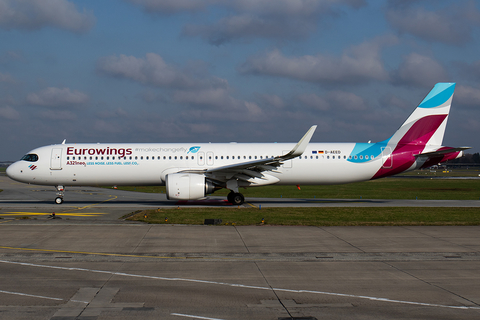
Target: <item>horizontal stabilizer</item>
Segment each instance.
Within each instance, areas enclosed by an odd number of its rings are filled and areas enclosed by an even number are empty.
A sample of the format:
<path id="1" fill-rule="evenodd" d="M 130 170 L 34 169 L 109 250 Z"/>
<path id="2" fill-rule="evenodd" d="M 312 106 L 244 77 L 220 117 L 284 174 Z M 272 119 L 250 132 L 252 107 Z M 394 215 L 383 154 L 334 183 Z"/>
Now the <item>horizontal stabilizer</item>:
<path id="1" fill-rule="evenodd" d="M 450 148 L 436 151 L 423 153 L 416 155 L 416 157 L 426 156 L 428 157 L 444 155 L 450 153 L 471 149 L 471 147 L 460 147 L 456 148 Z"/>

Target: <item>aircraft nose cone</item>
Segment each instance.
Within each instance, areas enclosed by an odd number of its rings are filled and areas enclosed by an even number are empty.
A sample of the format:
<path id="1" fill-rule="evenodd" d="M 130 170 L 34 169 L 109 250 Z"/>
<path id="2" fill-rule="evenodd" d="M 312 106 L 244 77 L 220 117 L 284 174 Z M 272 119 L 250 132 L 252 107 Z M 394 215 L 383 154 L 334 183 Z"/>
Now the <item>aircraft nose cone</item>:
<path id="1" fill-rule="evenodd" d="M 21 170 L 20 170 L 18 165 L 17 163 L 13 163 L 6 169 L 6 173 L 8 177 L 14 180 L 18 180 L 18 176 L 21 174 Z"/>

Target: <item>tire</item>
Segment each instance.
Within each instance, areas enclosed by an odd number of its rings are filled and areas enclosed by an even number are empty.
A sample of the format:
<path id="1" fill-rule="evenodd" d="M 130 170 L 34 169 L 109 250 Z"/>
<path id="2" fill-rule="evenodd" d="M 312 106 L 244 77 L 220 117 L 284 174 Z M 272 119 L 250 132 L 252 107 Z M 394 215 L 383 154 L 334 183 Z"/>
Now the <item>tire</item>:
<path id="1" fill-rule="evenodd" d="M 231 196 L 232 200 L 231 203 L 235 205 L 242 205 L 244 202 L 244 196 L 240 193 L 234 193 L 232 197 Z"/>
<path id="2" fill-rule="evenodd" d="M 232 191 L 227 195 L 227 200 L 228 202 L 233 204 L 233 197 L 235 193 Z"/>

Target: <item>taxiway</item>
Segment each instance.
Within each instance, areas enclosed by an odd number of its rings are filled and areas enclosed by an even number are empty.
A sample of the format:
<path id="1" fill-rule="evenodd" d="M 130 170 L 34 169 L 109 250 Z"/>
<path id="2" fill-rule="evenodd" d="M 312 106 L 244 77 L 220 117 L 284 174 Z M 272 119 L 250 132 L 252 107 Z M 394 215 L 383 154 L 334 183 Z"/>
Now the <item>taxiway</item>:
<path id="1" fill-rule="evenodd" d="M 60 208 L 52 202 L 53 191 L 42 187 L 17 184 L 0 176 L 0 209 L 0 299 L 0 318 L 5 319 L 168 319 L 204 319 L 219 320 L 242 319 L 454 319 L 480 319 L 480 227 L 304 227 L 147 225 L 117 219 L 135 208 L 159 207 L 170 203 L 154 195 L 131 193 L 108 189 L 82 188 L 67 190 L 69 201 Z M 66 213 L 61 219 L 47 219 L 51 210 Z M 30 219 L 14 219 L 29 213 Z"/>

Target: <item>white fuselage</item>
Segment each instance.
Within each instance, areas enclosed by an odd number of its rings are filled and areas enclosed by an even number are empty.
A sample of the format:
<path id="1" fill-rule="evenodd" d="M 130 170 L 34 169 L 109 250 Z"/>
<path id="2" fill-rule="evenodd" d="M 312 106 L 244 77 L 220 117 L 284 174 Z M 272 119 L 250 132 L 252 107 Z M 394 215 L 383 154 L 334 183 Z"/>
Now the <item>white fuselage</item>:
<path id="1" fill-rule="evenodd" d="M 204 170 L 261 159 L 271 158 L 287 153 L 296 143 L 215 143 L 181 144 L 63 144 L 41 147 L 28 152 L 39 156 L 36 162 L 22 160 L 10 165 L 7 173 L 13 179 L 31 184 L 72 186 L 91 185 L 164 185 L 166 174 L 187 170 Z M 357 143 L 310 143 L 301 157 L 286 161 L 276 170 L 266 172 L 266 178 L 252 180 L 247 186 L 271 184 L 337 184 L 368 180 L 381 168 L 386 155 L 373 154 L 359 164 L 348 160 Z"/>

